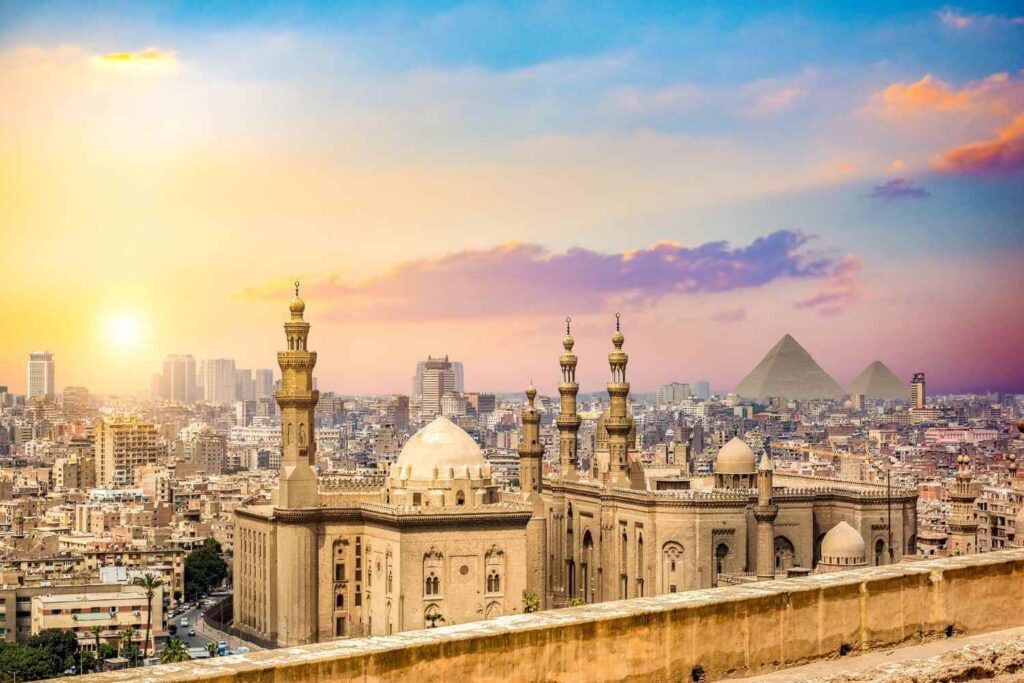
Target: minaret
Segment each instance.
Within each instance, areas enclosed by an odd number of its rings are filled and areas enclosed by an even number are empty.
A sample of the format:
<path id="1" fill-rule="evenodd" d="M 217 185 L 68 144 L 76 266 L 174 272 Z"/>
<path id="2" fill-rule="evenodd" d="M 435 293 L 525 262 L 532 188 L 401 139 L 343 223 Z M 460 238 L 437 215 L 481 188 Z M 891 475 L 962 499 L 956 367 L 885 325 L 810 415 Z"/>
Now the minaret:
<path id="1" fill-rule="evenodd" d="M 1018 465 L 1016 461 L 1016 454 L 1012 452 L 1007 455 L 1009 461 L 1008 465 L 1008 469 L 1010 482 L 1010 486 L 1012 487 L 1017 476 Z"/>
<path id="2" fill-rule="evenodd" d="M 762 456 L 757 475 L 758 501 L 755 507 L 754 514 L 757 526 L 756 565 L 757 580 L 771 580 L 775 578 L 774 554 L 774 530 L 773 525 L 778 513 L 778 505 L 773 503 L 773 464 L 767 449 Z"/>
<path id="3" fill-rule="evenodd" d="M 559 452 L 560 466 L 560 476 L 563 481 L 577 480 L 577 464 L 578 443 L 577 434 L 582 420 L 577 413 L 576 397 L 579 389 L 575 374 L 577 358 L 572 352 L 574 342 L 570 329 L 571 318 L 566 317 L 566 335 L 563 341 L 564 352 L 560 357 L 562 376 L 558 388 L 561 397 L 559 414 L 556 421 L 560 434 Z"/>
<path id="4" fill-rule="evenodd" d="M 537 390 L 532 384 L 526 390 L 528 404 L 522 413 L 523 430 L 518 450 L 520 461 L 520 486 L 524 499 L 542 509 L 543 505 L 541 500 L 542 484 L 542 459 L 545 447 L 541 444 L 539 430 L 540 414 L 535 405 Z"/>
<path id="5" fill-rule="evenodd" d="M 968 455 L 962 454 L 957 457 L 958 470 L 949 488 L 949 498 L 951 502 L 951 508 L 947 524 L 947 553 L 953 556 L 971 554 L 977 552 L 977 522 L 974 518 L 974 505 L 976 494 L 971 480 L 970 459 Z"/>
<path id="6" fill-rule="evenodd" d="M 609 414 L 605 421 L 605 426 L 608 433 L 609 469 L 608 482 L 614 486 L 629 486 L 629 477 L 627 471 L 627 440 L 630 427 L 627 409 L 627 399 L 630 387 L 626 379 L 626 366 L 629 358 L 622 350 L 624 339 L 620 329 L 620 315 L 616 312 L 616 330 L 612 337 L 614 349 L 609 355 L 611 378 L 607 386 L 610 401 Z"/>
<path id="7" fill-rule="evenodd" d="M 318 392 L 312 387 L 312 374 L 317 358 L 316 353 L 307 350 L 307 341 L 310 325 L 303 320 L 305 305 L 299 294 L 299 281 L 295 282 L 295 296 L 289 306 L 290 320 L 284 324 L 288 349 L 277 354 L 282 375 L 280 388 L 275 395 L 281 417 L 282 459 L 277 506 L 281 508 L 303 508 L 317 506 L 317 477 L 311 466 L 315 463 L 314 410 L 318 400 Z"/>

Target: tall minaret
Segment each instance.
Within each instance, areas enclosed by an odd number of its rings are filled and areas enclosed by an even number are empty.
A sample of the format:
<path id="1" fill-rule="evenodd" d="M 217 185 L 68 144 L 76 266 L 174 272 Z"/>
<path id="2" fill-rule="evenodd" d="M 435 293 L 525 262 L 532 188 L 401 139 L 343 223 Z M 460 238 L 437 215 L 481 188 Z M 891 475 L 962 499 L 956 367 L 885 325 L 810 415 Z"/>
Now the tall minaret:
<path id="1" fill-rule="evenodd" d="M 570 328 L 571 319 L 566 317 L 566 335 L 563 341 L 564 352 L 560 357 L 562 376 L 558 388 L 561 397 L 559 414 L 556 423 L 560 433 L 559 454 L 561 479 L 568 481 L 577 479 L 577 461 L 578 445 L 577 434 L 582 420 L 577 413 L 576 397 L 579 389 L 575 374 L 577 362 L 577 358 L 572 352 L 574 342 Z"/>
<path id="2" fill-rule="evenodd" d="M 778 513 L 778 505 L 773 503 L 773 464 L 770 456 L 766 449 L 763 455 L 757 472 L 758 500 L 754 513 L 757 524 L 756 570 L 757 580 L 770 580 L 775 578 L 774 555 L 774 532 L 773 525 Z"/>
<path id="3" fill-rule="evenodd" d="M 535 405 L 537 390 L 532 384 L 526 390 L 528 405 L 522 412 L 523 431 L 518 450 L 520 461 L 520 486 L 524 499 L 531 503 L 538 504 L 543 508 L 540 496 L 542 489 L 542 459 L 544 451 L 544 447 L 540 440 L 539 426 L 540 414 Z"/>
<path id="4" fill-rule="evenodd" d="M 957 457 L 958 470 L 949 488 L 949 498 L 951 502 L 951 509 L 947 523 L 947 553 L 954 556 L 977 553 L 977 522 L 974 518 L 974 503 L 977 495 L 971 480 L 970 459 L 967 454 L 962 454 Z"/>
<path id="5" fill-rule="evenodd" d="M 627 408 L 627 399 L 630 387 L 626 379 L 626 366 L 629 358 L 622 350 L 624 339 L 620 329 L 620 315 L 616 312 L 616 330 L 612 337 L 614 349 L 609 355 L 611 377 L 607 387 L 610 401 L 609 414 L 605 421 L 605 426 L 608 433 L 609 467 L 608 481 L 612 486 L 629 486 L 629 477 L 627 471 L 627 440 L 630 427 Z"/>
<path id="6" fill-rule="evenodd" d="M 316 353 L 307 350 L 307 341 L 310 325 L 303 320 L 305 305 L 299 294 L 299 281 L 295 282 L 295 296 L 290 304 L 290 320 L 284 324 L 288 350 L 279 352 L 277 356 L 282 375 L 281 386 L 275 395 L 281 414 L 282 461 L 279 485 L 278 507 L 285 508 L 315 507 L 317 503 L 317 477 L 311 466 L 315 463 L 314 410 L 318 400 L 318 391 L 313 389 L 312 374 L 316 361 Z"/>

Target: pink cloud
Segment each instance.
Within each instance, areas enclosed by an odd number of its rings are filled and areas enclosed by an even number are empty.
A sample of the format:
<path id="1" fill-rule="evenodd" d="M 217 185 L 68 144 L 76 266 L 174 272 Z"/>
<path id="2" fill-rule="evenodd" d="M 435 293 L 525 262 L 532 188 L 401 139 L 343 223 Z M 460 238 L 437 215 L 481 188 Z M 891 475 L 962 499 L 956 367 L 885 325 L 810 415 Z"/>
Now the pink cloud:
<path id="1" fill-rule="evenodd" d="M 935 169 L 947 173 L 982 175 L 1008 175 L 1024 170 L 1024 113 L 1015 118 L 1009 126 L 998 131 L 995 138 L 963 145 L 947 151 L 935 160 Z"/>
<path id="2" fill-rule="evenodd" d="M 725 241 L 709 242 L 692 248 L 667 241 L 623 253 L 602 253 L 577 247 L 557 254 L 535 244 L 511 243 L 487 249 L 470 249 L 435 258 L 419 259 L 399 264 L 386 273 L 362 282 L 346 282 L 336 275 L 305 284 L 302 291 L 332 303 L 336 316 L 378 320 L 440 320 L 507 317 L 557 312 L 584 313 L 604 310 L 616 300 L 639 309 L 670 295 L 720 292 L 759 287 L 783 278 L 832 278 L 836 265 L 831 258 L 806 248 L 811 237 L 795 231 L 780 230 L 755 239 L 749 245 L 734 247 Z M 281 297 L 282 283 L 270 283 L 245 289 L 241 295 L 254 298 Z"/>
<path id="3" fill-rule="evenodd" d="M 885 116 L 902 117 L 931 113 L 970 112 L 984 112 L 1004 115 L 1016 110 L 1024 103 L 1024 80 L 1002 73 L 995 73 L 979 81 L 969 82 L 959 89 L 929 74 L 914 82 L 909 83 L 901 82 L 891 84 L 875 97 L 876 109 Z"/>
<path id="4" fill-rule="evenodd" d="M 858 277 L 863 265 L 861 259 L 853 254 L 848 254 L 831 272 L 823 281 L 819 289 L 810 298 L 796 302 L 795 307 L 800 308 L 816 309 L 821 315 L 828 316 L 839 314 L 862 300 L 863 291 Z"/>
<path id="5" fill-rule="evenodd" d="M 1024 25 L 1024 17 L 1015 16 L 1009 17 L 1000 15 L 975 13 L 965 14 L 954 9 L 946 8 L 936 14 L 943 24 L 957 30 L 963 30 L 985 26 L 1006 25 Z"/>

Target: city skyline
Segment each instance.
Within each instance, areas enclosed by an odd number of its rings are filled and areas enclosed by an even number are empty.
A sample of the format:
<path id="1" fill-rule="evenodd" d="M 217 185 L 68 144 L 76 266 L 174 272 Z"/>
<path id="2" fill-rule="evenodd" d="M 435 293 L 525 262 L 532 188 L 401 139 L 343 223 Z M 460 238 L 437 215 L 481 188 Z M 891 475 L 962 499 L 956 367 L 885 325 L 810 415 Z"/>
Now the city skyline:
<path id="1" fill-rule="evenodd" d="M 626 14 L 607 7 L 482 4 L 335 9 L 299 2 L 263 9 L 163 4 L 114 9 L 91 3 L 0 5 L 0 167 L 0 219 L 4 227 L 8 293 L 0 304 L 9 331 L 0 347 L 0 382 L 24 393 L 26 354 L 42 348 L 54 352 L 58 386 L 82 385 L 97 393 L 143 391 L 167 353 L 235 359 L 239 368 L 271 367 L 277 343 L 263 332 L 277 322 L 277 305 L 299 277 L 316 331 L 309 343 L 331 359 L 317 370 L 321 386 L 347 394 L 406 393 L 414 362 L 440 350 L 466 363 L 474 390 L 516 391 L 531 379 L 549 396 L 559 375 L 549 360 L 565 316 L 572 315 L 584 392 L 605 382 L 606 337 L 621 310 L 636 390 L 648 392 L 668 381 L 707 378 L 716 390 L 732 389 L 778 339 L 789 332 L 843 385 L 880 359 L 904 381 L 924 370 L 934 393 L 1024 389 L 1024 314 L 1021 228 L 1024 119 L 1024 24 L 1014 3 L 904 4 L 897 8 L 646 6 Z"/>

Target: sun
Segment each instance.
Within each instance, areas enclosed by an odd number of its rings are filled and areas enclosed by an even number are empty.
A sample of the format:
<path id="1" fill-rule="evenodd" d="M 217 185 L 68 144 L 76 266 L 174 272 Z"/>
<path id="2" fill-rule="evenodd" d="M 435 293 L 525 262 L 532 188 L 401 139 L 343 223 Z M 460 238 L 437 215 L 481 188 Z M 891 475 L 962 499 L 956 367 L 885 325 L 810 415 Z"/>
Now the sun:
<path id="1" fill-rule="evenodd" d="M 143 325 L 138 317 L 129 313 L 117 313 L 107 318 L 104 327 L 104 335 L 107 342 L 113 346 L 122 349 L 129 349 L 138 347 L 143 337 Z"/>

